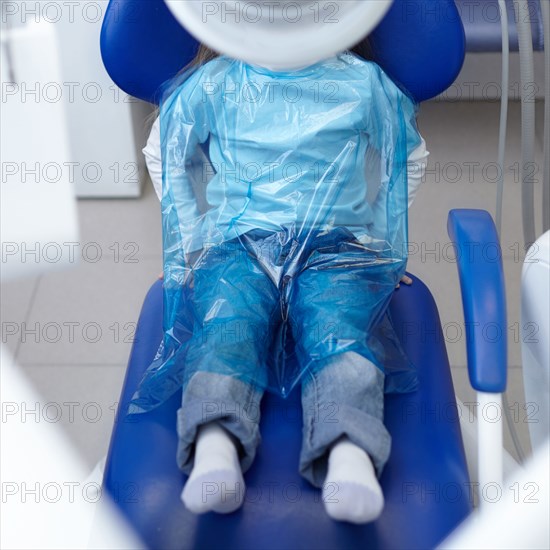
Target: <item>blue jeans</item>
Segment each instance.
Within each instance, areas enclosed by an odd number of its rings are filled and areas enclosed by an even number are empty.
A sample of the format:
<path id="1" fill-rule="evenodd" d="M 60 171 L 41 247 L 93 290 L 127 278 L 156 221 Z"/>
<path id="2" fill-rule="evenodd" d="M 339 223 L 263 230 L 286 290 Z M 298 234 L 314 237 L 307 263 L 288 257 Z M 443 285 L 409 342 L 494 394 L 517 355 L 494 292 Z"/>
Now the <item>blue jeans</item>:
<path id="1" fill-rule="evenodd" d="M 195 326 L 187 348 L 182 406 L 178 413 L 178 463 L 185 472 L 192 470 L 194 441 L 200 424 L 217 421 L 240 441 L 243 472 L 252 463 L 259 440 L 259 405 L 263 392 L 273 380 L 290 386 L 301 378 L 304 433 L 299 471 L 314 485 L 321 486 L 326 475 L 328 449 L 344 435 L 368 452 L 379 474 L 389 455 L 390 437 L 383 424 L 384 377 L 366 344 L 368 336 L 385 311 L 399 275 L 395 263 L 368 250 L 346 228 L 337 228 L 329 232 L 315 232 L 302 241 L 290 232 L 252 231 L 223 246 L 208 249 L 195 264 L 190 299 Z M 287 371 L 288 361 L 279 361 L 289 329 L 295 343 L 297 371 Z M 333 410 L 337 421 L 322 421 L 324 411 Z"/>

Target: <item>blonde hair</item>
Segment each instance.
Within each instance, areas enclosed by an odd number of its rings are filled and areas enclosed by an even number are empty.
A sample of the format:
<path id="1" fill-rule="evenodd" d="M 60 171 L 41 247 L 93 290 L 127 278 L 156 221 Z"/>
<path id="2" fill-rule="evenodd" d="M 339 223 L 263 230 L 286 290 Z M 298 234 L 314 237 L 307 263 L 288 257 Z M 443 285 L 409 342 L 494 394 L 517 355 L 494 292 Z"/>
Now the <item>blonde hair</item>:
<path id="1" fill-rule="evenodd" d="M 189 68 L 197 66 L 197 67 L 205 64 L 219 56 L 219 54 L 204 44 L 200 43 L 197 53 L 192 61 L 182 69 L 181 73 Z"/>
<path id="2" fill-rule="evenodd" d="M 182 74 L 189 70 L 196 69 L 219 56 L 219 54 L 204 44 L 200 43 L 195 57 L 182 68 L 176 75 L 177 76 Z M 159 115 L 160 111 L 160 107 L 157 105 L 149 116 L 146 117 L 145 124 L 147 128 L 150 128 L 155 120 Z"/>

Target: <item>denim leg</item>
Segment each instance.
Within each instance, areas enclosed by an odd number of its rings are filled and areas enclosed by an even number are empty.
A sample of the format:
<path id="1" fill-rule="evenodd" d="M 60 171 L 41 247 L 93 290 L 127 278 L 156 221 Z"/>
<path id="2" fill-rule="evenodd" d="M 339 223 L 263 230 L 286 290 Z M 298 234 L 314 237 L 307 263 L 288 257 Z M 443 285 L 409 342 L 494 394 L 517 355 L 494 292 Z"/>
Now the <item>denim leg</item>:
<path id="1" fill-rule="evenodd" d="M 300 473 L 315 486 L 321 487 L 325 480 L 328 467 L 328 454 L 332 445 L 345 436 L 368 453 L 375 467 L 377 474 L 380 475 L 389 456 L 391 444 L 391 437 L 383 423 L 384 391 L 384 375 L 373 363 L 354 352 L 346 352 L 324 360 L 325 364 L 320 368 L 312 369 L 307 372 L 302 383 L 303 426 L 303 439 L 300 460 Z"/>
<path id="2" fill-rule="evenodd" d="M 358 242 L 346 230 L 335 230 L 312 244 L 305 266 L 294 282 L 291 290 L 289 312 L 299 361 L 302 372 L 302 400 L 304 412 L 304 434 L 300 468 L 301 473 L 316 486 L 322 485 L 326 476 L 328 452 L 337 439 L 346 436 L 369 454 L 379 475 L 389 456 L 391 438 L 383 424 L 384 376 L 380 366 L 374 365 L 375 358 L 367 343 L 373 329 L 378 323 L 394 290 L 397 274 L 393 265 L 379 258 Z"/>
<path id="3" fill-rule="evenodd" d="M 296 345 L 296 351 L 303 371 L 324 366 L 322 360 L 330 356 L 353 351 L 376 363 L 374 352 L 366 345 L 373 331 L 381 321 L 394 291 L 401 264 L 379 259 L 359 243 L 346 241 L 345 232 L 342 240 L 333 242 L 310 250 L 303 269 L 292 282 L 289 299 L 289 316 Z"/>
<path id="4" fill-rule="evenodd" d="M 258 387 L 230 376 L 209 372 L 196 372 L 186 386 L 182 399 L 182 405 L 177 414 L 177 429 L 179 437 L 177 453 L 177 464 L 188 475 L 194 466 L 194 445 L 198 428 L 202 425 L 213 421 L 217 422 L 233 436 L 238 444 L 239 457 L 242 471 L 246 471 L 253 462 L 257 448 L 260 442 L 259 422 L 260 418 L 260 402 L 264 392 Z"/>
<path id="5" fill-rule="evenodd" d="M 229 255 L 223 245 L 209 250 L 194 269 L 191 303 L 193 322 L 193 333 L 187 345 L 185 360 L 185 372 L 184 387 L 195 373 L 205 371 L 228 375 L 264 388 L 267 382 L 267 365 L 272 340 L 273 328 L 277 323 L 280 316 L 280 302 L 278 290 L 256 256 L 251 255 L 237 242 L 238 248 L 232 249 Z"/>
<path id="6" fill-rule="evenodd" d="M 193 467 L 195 442 L 198 426 L 217 420 L 237 441 L 243 472 L 251 465 L 260 439 L 258 426 L 260 414 L 259 404 L 267 382 L 267 365 L 273 325 L 280 311 L 278 290 L 262 268 L 257 259 L 239 247 L 229 255 L 223 249 L 213 248 L 208 251 L 194 269 L 192 306 L 194 322 L 193 334 L 186 349 L 182 405 L 178 412 L 178 426 L 179 442 L 177 456 L 178 464 L 183 471 L 189 473 Z"/>

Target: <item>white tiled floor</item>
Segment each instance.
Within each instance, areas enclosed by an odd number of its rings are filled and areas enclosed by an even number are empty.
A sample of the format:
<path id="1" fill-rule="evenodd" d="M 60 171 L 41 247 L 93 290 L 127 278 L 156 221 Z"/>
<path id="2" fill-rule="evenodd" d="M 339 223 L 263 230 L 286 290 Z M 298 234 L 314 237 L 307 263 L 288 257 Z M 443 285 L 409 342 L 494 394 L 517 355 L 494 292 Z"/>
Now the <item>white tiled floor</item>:
<path id="1" fill-rule="evenodd" d="M 149 185 L 142 199 L 118 200 L 87 200 L 79 202 L 82 249 L 87 245 L 84 259 L 74 269 L 2 286 L 2 316 L 3 338 L 26 374 L 38 388 L 44 399 L 40 413 L 61 422 L 90 468 L 106 453 L 113 421 L 114 408 L 118 398 L 130 349 L 130 339 L 146 291 L 161 270 L 161 236 L 159 204 Z M 452 208 L 463 207 L 485 208 L 494 214 L 496 190 L 486 169 L 496 159 L 499 105 L 487 103 L 446 103 L 433 102 L 422 105 L 419 124 L 431 152 L 429 175 L 410 213 L 410 240 L 419 246 L 411 255 L 409 269 L 427 283 L 436 299 L 448 341 L 447 345 L 457 394 L 464 401 L 475 400 L 467 379 L 464 337 L 457 337 L 456 329 L 463 321 L 456 266 L 445 253 L 447 212 Z M 509 402 L 521 411 L 525 403 L 522 378 L 520 346 L 514 335 L 514 325 L 519 322 L 519 289 L 523 255 L 515 253 L 521 241 L 520 185 L 514 179 L 513 169 L 506 172 L 504 208 L 503 246 L 508 302 L 510 351 Z M 507 165 L 518 162 L 520 153 L 519 104 L 511 104 Z M 521 414 L 516 425 L 523 445 L 529 449 L 527 424 Z M 542 152 L 540 132 L 537 138 L 537 155 Z M 506 446 L 515 455 L 506 433 Z M 99 250 L 102 258 L 94 261 Z M 440 253 L 428 253 L 439 247 Z"/>
<path id="2" fill-rule="evenodd" d="M 81 232 L 81 261 L 70 269 L 19 282 L 1 285 L 3 340 L 15 356 L 25 373 L 37 387 L 43 398 L 39 413 L 42 420 L 48 418 L 58 422 L 65 428 L 90 468 L 107 452 L 116 404 L 118 400 L 130 351 L 132 336 L 145 293 L 162 269 L 161 234 L 159 203 L 149 186 L 141 199 L 117 200 L 83 200 L 78 203 Z M 95 261 L 99 250 L 102 259 Z M 35 413 L 29 410 L 29 419 Z"/>

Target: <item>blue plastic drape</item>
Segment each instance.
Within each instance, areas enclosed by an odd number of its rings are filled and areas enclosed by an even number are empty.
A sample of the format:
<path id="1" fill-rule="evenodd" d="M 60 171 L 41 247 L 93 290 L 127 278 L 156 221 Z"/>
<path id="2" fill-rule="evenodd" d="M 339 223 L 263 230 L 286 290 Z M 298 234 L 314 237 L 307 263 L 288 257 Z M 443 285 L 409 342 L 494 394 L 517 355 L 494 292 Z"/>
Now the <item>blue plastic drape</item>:
<path id="1" fill-rule="evenodd" d="M 160 116 L 163 173 L 164 303 L 164 339 L 130 406 L 130 412 L 145 412 L 164 402 L 198 371 L 210 371 L 235 377 L 265 389 L 288 394 L 308 371 L 323 368 L 328 358 L 354 350 L 386 372 L 386 391 L 400 392 L 413 390 L 416 382 L 414 367 L 406 360 L 385 309 L 405 269 L 407 257 L 407 157 L 421 142 L 416 126 L 416 105 L 376 65 L 347 52 L 301 70 L 277 73 L 224 57 L 187 71 L 166 85 Z"/>

